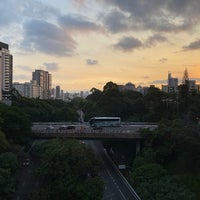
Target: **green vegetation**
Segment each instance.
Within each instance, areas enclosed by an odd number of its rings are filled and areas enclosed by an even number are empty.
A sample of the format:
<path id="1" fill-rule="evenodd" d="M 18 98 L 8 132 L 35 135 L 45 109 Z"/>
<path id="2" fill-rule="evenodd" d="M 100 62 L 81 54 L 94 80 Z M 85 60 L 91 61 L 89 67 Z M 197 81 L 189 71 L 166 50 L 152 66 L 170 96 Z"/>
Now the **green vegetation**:
<path id="1" fill-rule="evenodd" d="M 200 95 L 193 92 L 189 92 L 187 85 L 180 85 L 178 94 L 171 94 L 165 93 L 156 88 L 152 87 L 147 90 L 144 95 L 138 92 L 129 90 L 121 91 L 117 85 L 112 82 L 108 82 L 101 91 L 93 87 L 90 94 L 86 99 L 76 98 L 69 102 L 65 102 L 61 100 L 51 100 L 31 99 L 20 96 L 16 90 L 12 90 L 12 105 L 10 106 L 0 103 L 0 199 L 10 199 L 16 188 L 15 174 L 19 166 L 19 158 L 17 155 L 22 146 L 28 146 L 31 139 L 31 122 L 39 122 L 64 121 L 79 122 L 78 110 L 83 112 L 85 116 L 85 121 L 94 116 L 120 116 L 124 122 L 135 121 L 139 121 L 160 122 L 158 130 L 155 131 L 155 136 L 142 145 L 144 148 L 140 155 L 135 158 L 133 154 L 135 147 L 133 144 L 120 142 L 106 142 L 105 145 L 121 155 L 125 159 L 134 165 L 132 165 L 129 179 L 137 190 L 142 199 L 200 199 L 200 192 L 199 192 L 200 180 Z M 46 144 L 40 148 L 42 159 L 39 175 L 45 181 L 46 187 L 38 193 L 35 199 L 49 199 L 48 193 L 55 197 L 59 190 L 59 195 L 68 195 L 69 199 L 75 194 L 83 196 L 74 196 L 78 199 L 93 199 L 96 194 L 100 200 L 102 196 L 103 185 L 102 181 L 97 175 L 99 167 L 99 163 L 93 155 L 92 151 L 74 141 L 63 142 L 57 140 Z M 52 184 L 56 185 L 55 191 Z M 52 170 L 56 168 L 60 170 Z"/>
<path id="2" fill-rule="evenodd" d="M 160 123 L 159 127 L 154 136 L 151 140 L 147 141 L 146 147 L 142 151 L 138 157 L 134 160 L 132 170 L 129 178 L 140 197 L 145 200 L 148 199 L 160 200 L 171 199 L 183 199 L 187 200 L 194 199 L 198 200 L 200 196 L 199 189 L 200 181 L 199 177 L 200 161 L 199 163 L 200 153 L 200 140 L 199 136 L 195 134 L 196 132 L 190 128 L 184 126 L 182 121 L 178 120 L 174 120 L 172 121 L 164 121 Z"/>
<path id="3" fill-rule="evenodd" d="M 98 176 L 98 172 L 100 167 L 100 161 L 96 157 L 93 151 L 87 146 L 75 140 L 69 140 L 65 141 L 61 140 L 53 140 L 42 144 L 39 148 L 39 154 L 41 158 L 41 166 L 38 171 L 38 173 L 42 180 L 43 180 L 41 190 L 35 195 L 35 199 L 47 199 L 51 200 L 60 199 L 69 199 L 74 200 L 78 199 L 83 200 L 91 200 L 95 199 L 100 200 L 102 199 L 103 189 L 103 183 L 102 179 Z"/>
<path id="4" fill-rule="evenodd" d="M 1 153 L 0 156 L 0 196 L 2 200 L 6 200 L 11 199 L 12 196 L 16 190 L 17 186 L 16 183 L 17 183 L 15 178 L 14 177 L 14 173 L 15 175 L 18 165 L 17 159 L 16 157 L 13 153 L 9 152 L 5 152 L 7 153 Z"/>

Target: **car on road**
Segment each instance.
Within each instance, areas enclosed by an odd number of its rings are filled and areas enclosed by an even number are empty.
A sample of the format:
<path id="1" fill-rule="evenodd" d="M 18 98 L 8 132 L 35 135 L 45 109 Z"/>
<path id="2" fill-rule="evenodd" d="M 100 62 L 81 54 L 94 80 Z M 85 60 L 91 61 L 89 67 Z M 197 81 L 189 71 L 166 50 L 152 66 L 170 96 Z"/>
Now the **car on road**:
<path id="1" fill-rule="evenodd" d="M 66 129 L 70 130 L 74 130 L 75 128 L 75 126 L 71 125 L 66 127 L 68 128 Z"/>
<path id="2" fill-rule="evenodd" d="M 67 126 L 65 125 L 61 125 L 59 128 L 60 131 L 68 129 L 67 128 Z"/>
<path id="3" fill-rule="evenodd" d="M 31 159 L 27 158 L 23 161 L 23 166 L 29 166 L 30 162 L 30 160 Z"/>
<path id="4" fill-rule="evenodd" d="M 46 127 L 46 130 L 54 130 L 54 126 L 50 125 Z"/>

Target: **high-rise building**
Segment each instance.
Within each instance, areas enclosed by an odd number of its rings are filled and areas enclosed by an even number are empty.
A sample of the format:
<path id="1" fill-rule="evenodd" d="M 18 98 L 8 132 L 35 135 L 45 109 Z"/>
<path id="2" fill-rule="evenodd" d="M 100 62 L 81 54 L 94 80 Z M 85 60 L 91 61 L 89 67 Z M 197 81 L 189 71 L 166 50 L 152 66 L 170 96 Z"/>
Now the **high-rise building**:
<path id="1" fill-rule="evenodd" d="M 30 96 L 28 97 L 33 98 L 38 98 L 42 96 L 43 94 L 42 93 L 43 91 L 41 87 L 37 84 L 36 80 L 32 80 L 31 82 L 30 80 Z"/>
<path id="2" fill-rule="evenodd" d="M 30 83 L 26 82 L 28 83 L 22 83 L 14 82 L 13 84 L 13 88 L 15 88 L 19 93 L 21 95 L 25 97 L 30 97 Z"/>
<path id="3" fill-rule="evenodd" d="M 61 93 L 60 95 L 61 90 L 60 92 L 60 86 L 56 86 L 56 99 L 60 99 L 61 97 Z"/>
<path id="4" fill-rule="evenodd" d="M 168 92 L 171 93 L 171 92 L 176 93 L 178 88 L 178 78 L 173 78 L 171 77 L 171 73 L 168 73 Z"/>
<path id="5" fill-rule="evenodd" d="M 10 98 L 10 92 L 12 88 L 13 72 L 13 58 L 9 51 L 9 45 L 4 43 L 0 42 L 0 101 L 5 100 L 9 100 Z"/>
<path id="6" fill-rule="evenodd" d="M 38 85 L 40 86 L 42 90 L 42 94 L 41 99 L 49 99 L 51 96 L 52 79 L 52 78 L 48 71 L 40 70 L 34 70 L 36 71 L 32 73 L 32 78 L 33 82 L 35 80 L 37 84 Z"/>

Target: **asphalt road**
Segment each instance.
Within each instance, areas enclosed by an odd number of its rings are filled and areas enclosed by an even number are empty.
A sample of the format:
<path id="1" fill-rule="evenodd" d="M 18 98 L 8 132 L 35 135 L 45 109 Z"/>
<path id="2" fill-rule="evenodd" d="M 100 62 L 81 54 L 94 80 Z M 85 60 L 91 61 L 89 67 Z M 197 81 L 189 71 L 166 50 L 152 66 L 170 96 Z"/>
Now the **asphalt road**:
<path id="1" fill-rule="evenodd" d="M 128 183 L 127 182 L 123 177 L 117 168 L 113 163 L 109 157 L 106 151 L 103 147 L 100 141 L 96 141 L 88 140 L 84 142 L 89 145 L 94 149 L 96 153 L 100 158 L 103 162 L 103 164 L 102 168 L 100 172 L 100 176 L 103 178 L 105 185 L 104 191 L 103 200 L 136 200 L 140 198 L 137 198 L 135 193 Z"/>
<path id="2" fill-rule="evenodd" d="M 86 140 L 85 143 L 91 146 L 102 161 L 103 165 L 100 172 L 100 176 L 103 178 L 105 185 L 104 189 L 103 200 L 133 200 L 137 199 L 133 190 L 129 186 L 122 176 L 117 168 L 113 163 L 105 150 L 102 145 L 100 141 L 90 140 Z M 20 181 L 18 187 L 18 191 L 13 199 L 14 200 L 26 200 L 30 199 L 30 196 L 40 188 L 39 182 L 39 177 L 36 176 L 35 171 L 39 165 L 39 164 L 38 160 L 33 157 L 31 157 L 29 165 L 25 166 L 24 167 L 22 162 L 21 164 L 22 164 L 18 174 L 16 174 L 20 177 Z M 35 142 L 36 143 L 39 141 Z"/>
<path id="3" fill-rule="evenodd" d="M 40 182 L 39 178 L 36 174 L 36 171 L 39 166 L 39 159 L 34 156 L 30 154 L 29 154 L 32 149 L 32 147 L 36 144 L 43 142 L 42 140 L 34 140 L 34 141 L 27 155 L 29 155 L 29 163 L 26 165 L 23 164 L 25 159 L 21 160 L 19 164 L 20 164 L 20 166 L 16 175 L 18 178 L 18 189 L 12 200 L 27 200 L 31 199 L 31 196 L 39 190 L 40 186 Z"/>

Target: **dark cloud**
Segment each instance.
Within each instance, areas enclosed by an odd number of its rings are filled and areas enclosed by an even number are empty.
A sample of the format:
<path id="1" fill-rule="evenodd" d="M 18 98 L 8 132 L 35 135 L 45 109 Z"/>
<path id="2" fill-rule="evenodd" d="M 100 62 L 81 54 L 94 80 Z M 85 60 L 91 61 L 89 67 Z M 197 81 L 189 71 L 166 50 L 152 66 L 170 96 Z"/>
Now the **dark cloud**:
<path id="1" fill-rule="evenodd" d="M 156 35 L 151 36 L 147 39 L 145 43 L 147 47 L 155 46 L 157 43 L 162 43 L 168 41 L 167 38 L 159 34 L 154 34 Z"/>
<path id="2" fill-rule="evenodd" d="M 98 31 L 102 30 L 102 27 L 101 27 L 95 23 L 90 21 L 85 17 L 80 15 L 67 15 L 60 17 L 58 20 L 61 26 L 65 28 L 66 30 L 70 32 L 72 31 L 81 32 L 85 32 Z"/>
<path id="3" fill-rule="evenodd" d="M 116 33 L 124 31 L 130 30 L 130 24 L 128 18 L 123 12 L 119 12 L 118 10 L 114 9 L 109 12 L 109 13 L 105 15 L 100 17 L 102 20 L 106 28 L 113 33 Z"/>
<path id="4" fill-rule="evenodd" d="M 59 68 L 59 64 L 57 63 L 51 62 L 53 63 L 43 63 L 44 66 L 46 66 L 47 71 L 57 71 Z"/>
<path id="5" fill-rule="evenodd" d="M 33 51 L 39 51 L 43 53 L 48 54 L 60 56 L 71 56 L 73 53 L 76 47 L 76 43 L 63 29 L 58 26 L 48 22 L 40 20 L 31 20 L 24 24 L 24 33 L 25 31 L 24 39 L 21 44 L 22 48 L 24 47 Z"/>
<path id="6" fill-rule="evenodd" d="M 123 37 L 118 43 L 114 45 L 114 48 L 119 50 L 126 51 L 131 51 L 138 48 L 142 47 L 143 45 L 141 41 L 133 37 Z"/>
<path id="7" fill-rule="evenodd" d="M 193 42 L 192 42 L 188 45 L 187 46 L 183 46 L 183 49 L 186 50 L 199 50 L 200 48 L 200 39 L 198 40 L 197 40 Z"/>
<path id="8" fill-rule="evenodd" d="M 87 65 L 97 65 L 98 64 L 98 60 L 87 59 L 86 62 Z"/>
<path id="9" fill-rule="evenodd" d="M 166 1 L 152 0 L 151 2 L 148 0 L 123 0 L 125 1 L 117 0 L 110 0 L 108 1 L 104 0 L 105 4 L 110 4 L 113 8 L 114 6 L 113 13 L 109 13 L 104 17 L 105 25 L 113 31 L 112 25 L 113 23 L 110 19 L 111 17 L 116 15 L 114 10 L 117 9 L 121 12 L 123 12 L 127 15 L 121 15 L 122 19 L 128 21 L 125 23 L 129 23 L 129 27 L 132 31 L 143 30 L 151 30 L 167 32 L 187 31 L 199 23 L 200 11 L 199 13 L 200 5 L 199 0 L 194 0 L 188 1 L 184 0 L 164 0 Z M 116 30 L 127 31 L 123 28 L 120 29 L 121 25 L 120 20 L 118 24 L 117 21 L 114 26 Z M 119 26 L 119 28 L 116 27 Z"/>

